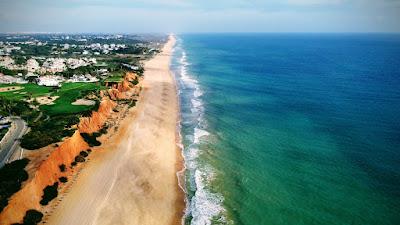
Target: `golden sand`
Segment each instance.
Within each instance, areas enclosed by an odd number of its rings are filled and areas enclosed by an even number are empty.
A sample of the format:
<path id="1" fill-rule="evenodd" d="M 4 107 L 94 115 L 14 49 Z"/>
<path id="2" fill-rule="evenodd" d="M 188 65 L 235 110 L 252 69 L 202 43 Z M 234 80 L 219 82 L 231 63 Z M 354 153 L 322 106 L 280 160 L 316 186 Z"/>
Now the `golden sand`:
<path id="1" fill-rule="evenodd" d="M 71 186 L 56 208 L 46 220 L 46 224 L 79 225 L 91 224 L 108 225 L 128 224 L 137 225 L 149 225 L 180 224 L 184 206 L 184 196 L 178 185 L 176 173 L 180 170 L 182 161 L 180 151 L 177 147 L 177 140 L 178 102 L 175 83 L 169 68 L 171 57 L 171 51 L 176 39 L 171 36 L 162 53 L 146 62 L 142 93 L 138 103 L 121 122 L 117 130 L 109 139 L 105 140 L 100 148 L 94 150 L 89 162 L 81 170 L 78 177 L 72 182 Z"/>

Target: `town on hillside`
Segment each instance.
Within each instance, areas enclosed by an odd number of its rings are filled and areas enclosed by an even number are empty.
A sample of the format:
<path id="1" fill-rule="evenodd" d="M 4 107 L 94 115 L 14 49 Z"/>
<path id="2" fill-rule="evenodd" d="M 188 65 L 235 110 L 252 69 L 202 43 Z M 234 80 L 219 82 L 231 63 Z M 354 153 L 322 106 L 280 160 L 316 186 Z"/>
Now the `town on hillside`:
<path id="1" fill-rule="evenodd" d="M 164 37 L 153 35 L 116 35 L 82 34 L 0 34 L 0 84 L 10 84 L 14 83 L 18 84 L 35 83 L 39 85 L 54 87 L 59 86 L 64 82 L 97 82 L 112 77 L 118 76 L 125 71 L 134 71 L 137 73 L 141 73 L 143 69 L 140 63 L 142 60 L 150 57 L 158 52 Z"/>
<path id="2" fill-rule="evenodd" d="M 139 77 L 143 72 L 143 61 L 149 59 L 159 52 L 168 37 L 160 35 L 108 34 L 42 34 L 0 34 L 0 168 L 8 162 L 12 161 L 16 151 L 26 149 L 37 149 L 59 141 L 63 138 L 72 134 L 72 126 L 77 123 L 79 117 L 84 116 L 98 107 L 100 100 L 100 91 L 109 88 L 111 84 L 121 82 L 124 78 L 125 74 L 129 72 Z M 139 81 L 134 79 L 131 83 L 135 84 Z"/>

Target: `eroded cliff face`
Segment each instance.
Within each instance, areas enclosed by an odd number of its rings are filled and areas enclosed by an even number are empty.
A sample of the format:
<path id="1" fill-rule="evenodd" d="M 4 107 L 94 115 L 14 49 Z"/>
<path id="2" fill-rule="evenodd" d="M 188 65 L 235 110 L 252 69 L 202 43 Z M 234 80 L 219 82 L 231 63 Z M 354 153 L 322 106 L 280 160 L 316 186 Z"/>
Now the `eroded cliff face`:
<path id="1" fill-rule="evenodd" d="M 82 133 L 87 133 L 91 134 L 100 130 L 104 125 L 107 119 L 111 114 L 114 108 L 117 104 L 113 101 L 108 99 L 105 99 L 101 101 L 98 111 L 93 111 L 91 117 L 84 117 L 80 119 L 80 123 L 78 125 L 78 130 Z"/>
<path id="2" fill-rule="evenodd" d="M 0 215 L 0 225 L 7 225 L 21 222 L 27 210 L 32 209 L 40 210 L 40 201 L 43 194 L 43 190 L 46 186 L 51 185 L 63 176 L 67 176 L 72 173 L 72 172 L 69 166 L 80 152 L 89 148 L 88 144 L 83 139 L 78 131 L 76 131 L 73 136 L 67 139 L 55 150 L 51 153 L 47 159 L 42 162 L 34 174 L 25 184 L 20 191 L 19 191 L 10 198 L 9 203 Z M 62 173 L 59 166 L 63 164 L 66 166 L 66 170 Z"/>
<path id="3" fill-rule="evenodd" d="M 73 172 L 70 168 L 71 163 L 75 160 L 75 158 L 80 152 L 89 148 L 89 146 L 84 140 L 80 134 L 85 133 L 91 134 L 102 129 L 113 110 L 118 104 L 112 100 L 123 100 L 139 94 L 141 88 L 137 85 L 133 85 L 131 81 L 139 79 L 135 73 L 127 73 L 121 83 L 116 84 L 109 90 L 100 92 L 100 96 L 103 98 L 97 111 L 93 111 L 91 116 L 81 118 L 77 130 L 72 137 L 65 139 L 57 149 L 50 153 L 49 157 L 42 162 L 34 173 L 23 185 L 22 189 L 16 193 L 9 199 L 9 203 L 0 214 L 0 225 L 8 225 L 22 222 L 24 216 L 27 210 L 32 209 L 40 210 L 41 207 L 40 202 L 43 194 L 43 190 L 46 186 L 54 184 L 61 177 L 66 177 Z M 63 164 L 66 166 L 66 170 L 62 173 L 59 166 Z"/>
<path id="4" fill-rule="evenodd" d="M 123 81 L 117 84 L 115 84 L 111 85 L 111 89 L 107 91 L 110 98 L 110 99 L 115 100 L 122 100 L 131 98 L 134 95 L 138 95 L 140 90 L 140 87 L 134 85 L 132 82 L 133 81 L 138 79 L 137 75 L 133 73 L 129 72 L 125 74 L 125 76 Z"/>

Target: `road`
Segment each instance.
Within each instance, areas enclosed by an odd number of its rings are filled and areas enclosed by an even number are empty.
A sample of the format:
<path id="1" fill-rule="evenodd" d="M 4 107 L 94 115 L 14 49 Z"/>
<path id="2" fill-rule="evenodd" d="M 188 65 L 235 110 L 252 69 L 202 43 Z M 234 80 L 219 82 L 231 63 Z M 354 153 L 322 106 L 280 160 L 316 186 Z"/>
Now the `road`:
<path id="1" fill-rule="evenodd" d="M 8 161 L 15 151 L 20 148 L 19 141 L 19 140 L 26 132 L 28 128 L 26 123 L 25 122 L 25 121 L 20 118 L 16 117 L 11 117 L 10 119 L 14 125 L 10 128 L 11 135 L 7 135 L 1 144 L 0 149 L 0 168 L 4 166 Z"/>

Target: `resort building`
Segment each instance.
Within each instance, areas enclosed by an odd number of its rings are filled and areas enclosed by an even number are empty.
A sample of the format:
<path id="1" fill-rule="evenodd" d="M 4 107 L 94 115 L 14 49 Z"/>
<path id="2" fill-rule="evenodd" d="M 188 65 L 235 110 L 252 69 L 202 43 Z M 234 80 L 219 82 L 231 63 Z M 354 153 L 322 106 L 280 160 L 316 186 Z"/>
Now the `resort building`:
<path id="1" fill-rule="evenodd" d="M 7 56 L 2 56 L 4 57 L 0 57 L 0 66 L 7 68 L 9 68 L 13 67 L 14 63 L 15 63 L 13 59 L 11 57 Z"/>
<path id="2" fill-rule="evenodd" d="M 61 87 L 61 84 L 64 80 L 64 78 L 60 76 L 48 75 L 50 76 L 42 76 L 37 79 L 37 83 L 38 85 L 54 87 Z"/>
<path id="3" fill-rule="evenodd" d="M 40 72 L 51 72 L 49 73 L 63 72 L 67 68 L 64 62 L 65 60 L 61 58 L 48 58 L 43 64 L 42 71 Z"/>
<path id="4" fill-rule="evenodd" d="M 33 72 L 31 73 L 35 72 L 40 69 L 39 63 L 34 59 L 31 59 L 27 60 L 26 68 L 28 72 Z"/>
<path id="5" fill-rule="evenodd" d="M 90 75 L 91 74 L 87 74 L 85 75 L 73 75 L 70 79 L 69 78 L 67 82 L 98 82 L 99 80 L 99 79 L 95 77 Z"/>
<path id="6" fill-rule="evenodd" d="M 14 84 L 12 83 L 23 84 L 24 84 L 29 82 L 20 77 L 16 77 L 2 74 L 1 72 L 0 74 L 0 83 L 3 84 Z"/>

